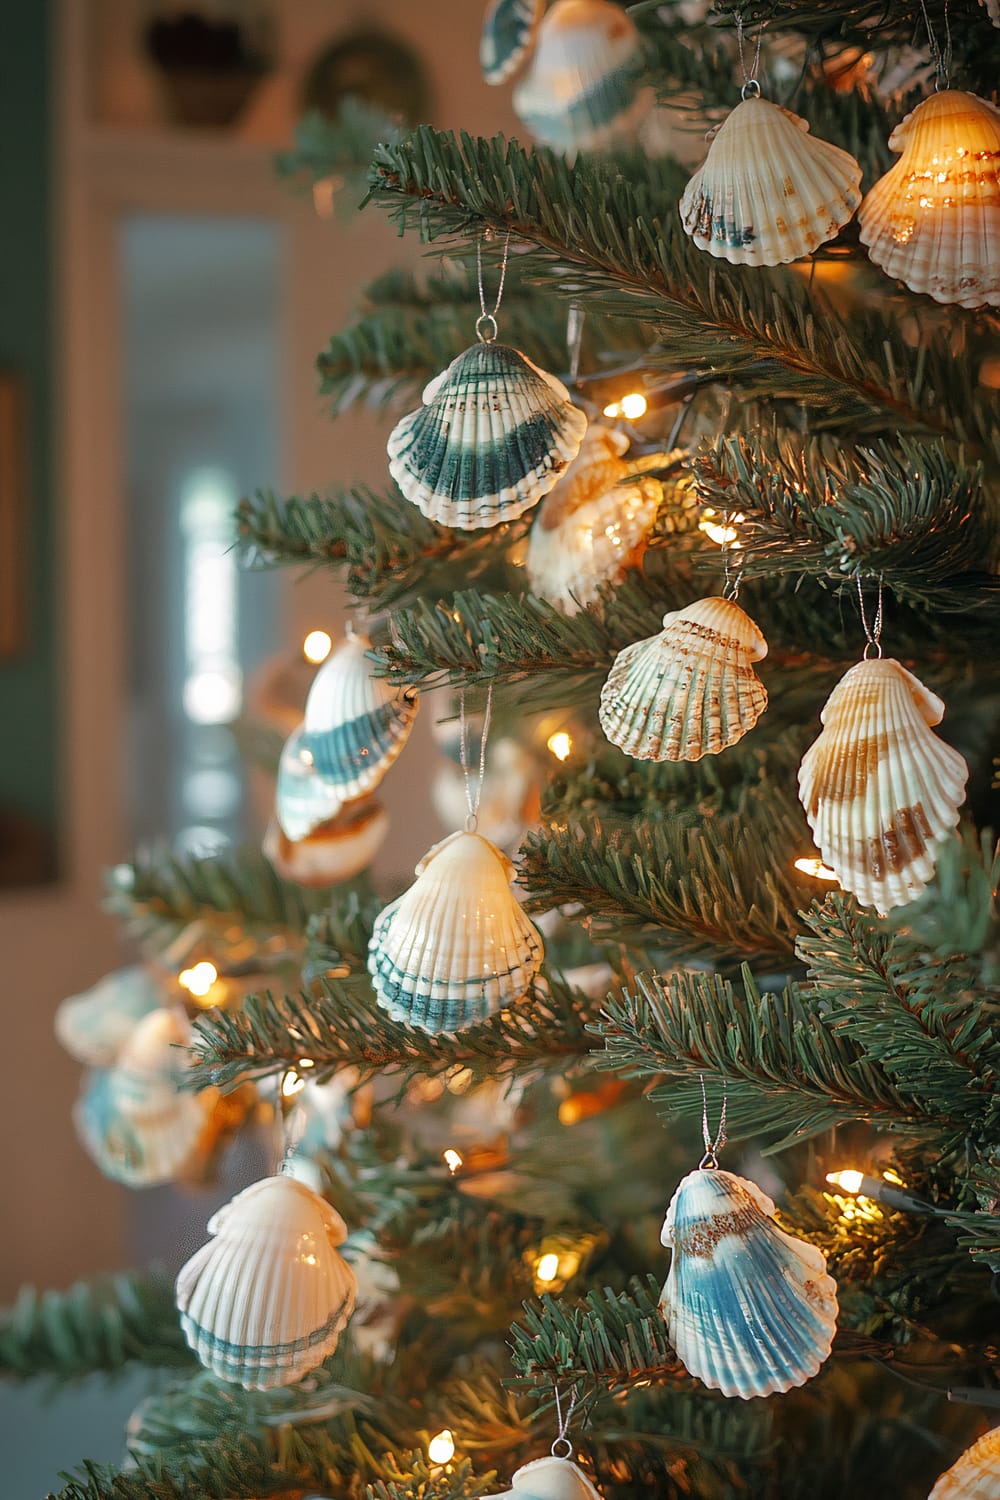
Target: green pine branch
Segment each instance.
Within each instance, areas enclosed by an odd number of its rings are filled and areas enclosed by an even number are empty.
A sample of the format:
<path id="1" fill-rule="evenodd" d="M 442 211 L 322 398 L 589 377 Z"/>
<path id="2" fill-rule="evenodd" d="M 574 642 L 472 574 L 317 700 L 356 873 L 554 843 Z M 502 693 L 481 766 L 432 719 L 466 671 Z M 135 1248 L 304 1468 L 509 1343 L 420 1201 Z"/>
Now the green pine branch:
<path id="1" fill-rule="evenodd" d="M 0 1314 L 0 1372 L 22 1378 L 44 1375 L 65 1381 L 94 1371 L 117 1372 L 135 1361 L 154 1367 L 186 1367 L 195 1362 L 180 1330 L 171 1280 L 157 1272 L 102 1276 L 77 1282 L 66 1292 L 40 1292 L 26 1286 L 13 1306 Z"/>
<path id="2" fill-rule="evenodd" d="M 455 136 L 420 127 L 397 146 L 378 147 L 372 167 L 370 197 L 388 208 L 402 228 L 416 226 L 425 239 L 477 235 L 485 229 L 511 233 L 535 246 L 537 254 L 522 259 L 522 271 L 606 310 L 629 311 L 654 326 L 665 353 L 651 356 L 649 368 L 711 372 L 716 379 L 747 383 L 756 398 L 784 399 L 808 404 L 814 427 L 849 427 L 855 434 L 905 431 L 951 437 L 996 454 L 999 448 L 997 400 L 977 384 L 974 360 L 954 361 L 948 326 L 924 328 L 918 351 L 906 344 L 898 316 L 860 303 L 846 321 L 794 272 L 728 267 L 697 249 L 678 224 L 665 168 L 655 161 L 644 164 L 642 179 L 630 180 L 618 161 L 581 157 L 573 167 L 544 149 L 528 154 L 514 142 Z"/>
<path id="3" fill-rule="evenodd" d="M 335 415 L 363 400 L 378 410 L 419 404 L 421 387 L 475 341 L 474 323 L 479 309 L 476 266 L 449 258 L 437 274 L 392 270 L 364 289 L 359 316 L 334 336 L 317 361 L 323 394 L 331 397 Z M 567 370 L 567 303 L 522 280 L 513 265 L 506 279 L 500 319 L 502 341 L 525 350 L 541 367 L 554 372 Z M 643 357 L 654 339 L 650 330 L 635 319 L 612 319 L 596 311 L 585 316 L 580 351 L 581 367 L 588 371 L 602 364 L 612 369 Z"/>
<path id="4" fill-rule="evenodd" d="M 744 515 L 739 524 L 739 565 L 747 577 L 787 574 L 823 578 L 880 577 L 897 600 L 914 607 L 942 611 L 983 609 L 997 599 L 998 502 L 982 489 L 978 472 L 951 458 L 943 448 L 902 439 L 894 450 L 884 443 L 856 450 L 814 440 L 794 442 L 773 432 L 723 439 L 695 462 L 695 485 L 704 504 Z"/>
<path id="5" fill-rule="evenodd" d="M 278 175 L 304 188 L 328 178 L 339 179 L 342 187 L 360 187 L 374 147 L 380 141 L 393 141 L 399 138 L 399 129 L 385 112 L 349 95 L 341 102 L 336 119 L 332 119 L 317 110 L 310 111 L 299 120 L 294 129 L 292 147 L 275 155 L 275 168 Z"/>
<path id="6" fill-rule="evenodd" d="M 762 780 L 745 786 L 732 807 L 718 810 L 689 808 L 680 813 L 669 805 L 638 817 L 607 812 L 583 813 L 544 824 L 539 832 L 530 834 L 521 851 L 521 880 L 536 910 L 570 902 L 581 902 L 591 933 L 607 937 L 624 930 L 626 942 L 637 928 L 656 929 L 650 942 L 679 957 L 703 955 L 718 959 L 758 955 L 790 961 L 801 925 L 796 913 L 807 897 L 810 882 L 793 869 L 793 860 L 810 846 L 801 811 L 791 787 Z"/>
<path id="7" fill-rule="evenodd" d="M 241 502 L 238 521 L 243 566 L 260 567 L 311 562 L 345 569 L 348 591 L 358 600 L 376 600 L 382 608 L 413 601 L 423 592 L 435 590 L 435 577 L 473 579 L 504 572 L 501 548 L 524 535 L 531 517 L 491 531 L 469 534 L 442 527 L 429 520 L 395 489 L 379 494 L 359 486 L 328 497 L 282 498 L 267 490 Z"/>
<path id="8" fill-rule="evenodd" d="M 255 849 L 204 857 L 175 855 L 163 847 L 139 854 L 132 864 L 121 864 L 107 873 L 104 907 L 121 920 L 127 934 L 147 951 L 165 953 L 180 940 L 207 945 L 225 961 L 225 954 L 236 951 L 240 972 L 273 967 L 301 949 L 309 920 L 329 906 L 329 892 L 309 890 L 279 877 L 271 866 Z M 364 878 L 341 886 L 337 908 L 344 951 L 358 951 L 381 904 Z M 236 960 L 226 965 L 229 972 L 236 972 Z"/>
<path id="9" fill-rule="evenodd" d="M 321 1079 L 346 1066 L 356 1067 L 364 1079 L 385 1072 L 398 1079 L 400 1092 L 416 1077 L 437 1076 L 457 1067 L 469 1067 L 476 1081 L 518 1074 L 585 1054 L 591 1045 L 586 1027 L 596 1013 L 596 1004 L 551 976 L 544 989 L 538 984 L 524 1001 L 453 1037 L 429 1035 L 396 1021 L 376 1006 L 369 987 L 330 978 L 318 980 L 312 993 L 295 995 L 264 994 L 247 997 L 240 1011 L 215 1011 L 196 1018 L 192 1085 L 230 1087 L 240 1080 L 278 1074 L 307 1054 L 315 1063 L 315 1077 Z"/>

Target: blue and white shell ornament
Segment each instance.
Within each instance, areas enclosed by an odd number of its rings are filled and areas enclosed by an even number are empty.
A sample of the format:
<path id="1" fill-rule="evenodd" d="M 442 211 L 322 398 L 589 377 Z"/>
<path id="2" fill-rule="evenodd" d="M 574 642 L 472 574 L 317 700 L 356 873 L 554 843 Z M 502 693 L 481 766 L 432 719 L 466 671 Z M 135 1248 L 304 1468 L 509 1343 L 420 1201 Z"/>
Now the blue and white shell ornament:
<path id="1" fill-rule="evenodd" d="M 306 701 L 303 740 L 318 778 L 345 803 L 373 792 L 406 744 L 420 704 L 414 691 L 401 691 L 376 676 L 367 654 L 372 644 L 366 635 L 349 630 L 345 640 L 333 651 L 316 675 Z"/>
<path id="2" fill-rule="evenodd" d="M 717 1152 L 724 1138 L 724 1121 L 714 1144 L 705 1128 L 706 1152 L 699 1167 L 681 1180 L 668 1208 L 661 1234 L 661 1243 L 672 1250 L 672 1261 L 659 1303 L 674 1350 L 689 1373 L 726 1396 L 745 1399 L 782 1393 L 813 1378 L 830 1354 L 838 1316 L 837 1284 L 826 1272 L 826 1257 L 819 1248 L 781 1230 L 774 1220 L 775 1204 L 755 1183 L 717 1167 Z"/>
<path id="3" fill-rule="evenodd" d="M 492 85 L 501 84 L 516 72 L 526 54 L 533 45 L 545 0 L 490 0 L 483 22 L 480 46 L 480 61 L 485 81 Z"/>
<path id="4" fill-rule="evenodd" d="M 389 471 L 404 496 L 434 522 L 461 530 L 485 529 L 518 518 L 549 492 L 577 455 L 587 429 L 587 416 L 573 404 L 565 385 L 514 348 L 497 342 L 497 314 L 503 294 L 509 248 L 508 234 L 495 306 L 487 312 L 482 277 L 481 242 L 477 247 L 481 314 L 475 326 L 479 342 L 466 350 L 424 388 L 421 407 L 400 419 L 388 439 Z"/>

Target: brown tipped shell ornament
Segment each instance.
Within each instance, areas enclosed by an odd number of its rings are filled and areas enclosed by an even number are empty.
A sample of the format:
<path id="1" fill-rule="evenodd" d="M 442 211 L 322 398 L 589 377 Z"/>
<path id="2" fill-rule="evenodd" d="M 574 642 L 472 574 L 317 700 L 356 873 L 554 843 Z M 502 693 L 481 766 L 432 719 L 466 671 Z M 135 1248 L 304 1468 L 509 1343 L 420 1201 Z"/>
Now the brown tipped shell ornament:
<path id="1" fill-rule="evenodd" d="M 766 656 L 768 646 L 756 624 L 734 601 L 716 597 L 699 600 L 684 609 L 664 615 L 662 631 L 619 652 L 601 694 L 600 721 L 607 738 L 633 758 L 660 761 L 695 761 L 733 745 L 752 728 L 768 704 L 766 691 L 752 665 Z"/>
<path id="2" fill-rule="evenodd" d="M 800 797 L 823 861 L 834 870 L 842 887 L 882 913 L 915 899 L 933 876 L 938 850 L 957 825 L 969 770 L 963 757 L 931 731 L 944 716 L 945 704 L 894 658 L 864 660 L 851 668 L 831 694 L 821 713 L 823 731 L 804 756 L 799 772 Z"/>

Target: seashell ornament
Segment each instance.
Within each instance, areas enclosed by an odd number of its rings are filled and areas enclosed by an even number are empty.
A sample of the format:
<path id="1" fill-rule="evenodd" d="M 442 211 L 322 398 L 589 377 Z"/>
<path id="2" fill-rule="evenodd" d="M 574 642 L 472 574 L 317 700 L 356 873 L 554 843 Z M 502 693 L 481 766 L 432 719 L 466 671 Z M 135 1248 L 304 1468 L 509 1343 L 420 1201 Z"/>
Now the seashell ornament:
<path id="1" fill-rule="evenodd" d="M 372 647 L 367 636 L 351 632 L 320 667 L 306 700 L 303 745 L 312 757 L 315 772 L 343 803 L 374 791 L 401 752 L 409 736 L 419 705 L 415 692 L 402 692 L 376 676 L 366 654 Z"/>
<path id="2" fill-rule="evenodd" d="M 188 1260 L 177 1277 L 176 1298 L 185 1337 L 201 1362 L 219 1378 L 255 1391 L 294 1384 L 333 1353 L 355 1305 L 355 1274 L 336 1248 L 346 1239 L 346 1225 L 334 1209 L 311 1188 L 285 1174 L 259 1181 L 238 1194 L 208 1221 L 210 1240 Z"/>
<path id="3" fill-rule="evenodd" d="M 694 761 L 732 745 L 751 729 L 767 706 L 767 694 L 752 665 L 767 654 L 767 644 L 754 622 L 734 601 L 716 597 L 704 599 L 664 616 L 662 632 L 619 651 L 601 693 L 600 722 L 607 738 L 633 758 L 660 761 Z"/>
<path id="4" fill-rule="evenodd" d="M 639 32 L 628 15 L 610 0 L 556 0 L 541 21 L 537 44 L 529 69 L 512 93 L 515 112 L 537 141 L 564 153 L 607 150 L 630 143 L 653 102 L 653 89 L 642 84 L 643 60 Z"/>
<path id="5" fill-rule="evenodd" d="M 511 1488 L 498 1494 L 493 1500 L 602 1500 L 600 1492 L 581 1468 L 570 1459 L 554 1455 L 540 1458 L 523 1465 L 513 1475 Z"/>
<path id="6" fill-rule="evenodd" d="M 422 408 L 403 417 L 388 438 L 389 471 L 404 495 L 432 520 L 464 531 L 490 527 L 520 516 L 552 488 L 579 450 L 588 423 L 585 415 L 572 404 L 566 387 L 515 349 L 488 339 L 466 350 L 424 388 Z"/>
<path id="7" fill-rule="evenodd" d="M 265 833 L 262 845 L 264 855 L 282 877 L 302 886 L 317 888 L 328 887 L 353 878 L 370 865 L 381 847 L 389 830 L 389 817 L 384 807 L 373 799 L 361 799 L 345 806 L 338 815 L 316 828 L 301 840 L 294 841 L 287 838 L 276 819 L 271 820 Z"/>
<path id="8" fill-rule="evenodd" d="M 927 1500 L 996 1500 L 1000 1493 L 1000 1426 L 982 1436 L 965 1451 L 951 1468 L 941 1475 Z"/>
<path id="9" fill-rule="evenodd" d="M 808 122 L 760 96 L 756 84 L 747 84 L 758 92 L 747 94 L 715 132 L 705 161 L 690 179 L 679 204 L 682 226 L 700 248 L 735 265 L 772 266 L 798 260 L 834 236 L 852 217 L 861 200 L 861 167 L 847 151 L 810 135 Z"/>
<path id="10" fill-rule="evenodd" d="M 452 1033 L 476 1023 L 524 997 L 543 959 L 543 945 L 538 932 L 523 912 L 510 887 L 515 872 L 512 862 L 491 842 L 477 833 L 462 830 L 433 846 L 417 866 L 415 884 L 383 910 L 376 921 L 369 948 L 368 966 L 379 1005 L 397 1019 L 430 1033 Z"/>
<path id="11" fill-rule="evenodd" d="M 344 798 L 335 786 L 316 771 L 312 751 L 308 748 L 304 722 L 286 740 L 279 758 L 275 802 L 275 816 L 282 835 L 293 843 L 304 839 L 337 815 L 343 806 Z"/>
<path id="12" fill-rule="evenodd" d="M 151 1011 L 160 1007 L 164 998 L 162 989 L 141 965 L 118 970 L 103 977 L 91 989 L 61 1001 L 55 1015 L 54 1028 L 57 1039 L 66 1051 L 77 1060 L 92 1067 L 107 1067 L 111 1065 L 141 1019 Z"/>
<path id="13" fill-rule="evenodd" d="M 895 659 L 879 658 L 859 662 L 840 680 L 821 712 L 822 732 L 803 757 L 798 776 L 800 798 L 823 861 L 835 871 L 841 887 L 882 914 L 917 897 L 932 877 L 938 849 L 958 823 L 969 770 L 962 756 L 930 731 L 942 719 L 946 705 Z"/>
<path id="14" fill-rule="evenodd" d="M 484 17 L 480 45 L 480 61 L 485 81 L 492 86 L 502 83 L 515 72 L 534 41 L 543 7 L 544 0 L 491 0 Z"/>
<path id="15" fill-rule="evenodd" d="M 181 1011 L 160 1007 L 148 1013 L 134 1028 L 113 1066 L 92 1072 L 74 1109 L 74 1120 L 82 1145 L 107 1177 L 133 1187 L 155 1186 L 190 1175 L 206 1160 L 218 1134 L 219 1093 L 213 1088 L 192 1092 L 181 1087 L 188 1060 L 183 1048 L 190 1043 L 192 1029 Z"/>
<path id="16" fill-rule="evenodd" d="M 784 1392 L 813 1378 L 830 1353 L 838 1314 L 836 1283 L 826 1272 L 826 1258 L 820 1249 L 781 1230 L 774 1220 L 775 1205 L 753 1182 L 710 1165 L 700 1167 L 681 1180 L 667 1211 L 660 1242 L 672 1250 L 672 1261 L 659 1303 L 672 1345 L 687 1371 L 710 1388 L 745 1399 Z"/>
<path id="17" fill-rule="evenodd" d="M 659 480 L 644 476 L 625 482 L 663 459 L 657 454 L 632 463 L 624 457 L 630 441 L 620 429 L 593 422 L 575 459 L 538 509 L 532 524 L 525 561 L 531 591 L 569 615 L 597 599 L 601 586 L 620 582 L 628 568 L 638 560 L 654 522 L 663 491 Z"/>
<path id="18" fill-rule="evenodd" d="M 938 302 L 971 308 L 1000 305 L 1000 110 L 987 101 L 961 90 L 945 89 L 924 99 L 892 132 L 888 143 L 901 157 L 867 193 L 859 211 L 860 237 L 872 260 L 887 275 L 899 279 L 914 292 L 928 294 Z"/>

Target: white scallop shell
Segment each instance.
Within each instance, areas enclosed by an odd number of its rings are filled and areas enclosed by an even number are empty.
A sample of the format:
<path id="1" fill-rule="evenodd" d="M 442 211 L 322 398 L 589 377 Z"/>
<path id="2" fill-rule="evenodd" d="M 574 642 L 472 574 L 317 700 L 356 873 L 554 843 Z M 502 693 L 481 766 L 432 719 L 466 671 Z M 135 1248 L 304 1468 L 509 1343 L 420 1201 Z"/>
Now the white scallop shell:
<path id="1" fill-rule="evenodd" d="M 774 1221 L 775 1204 L 752 1182 L 716 1168 L 697 1169 L 681 1181 L 668 1208 L 660 1241 L 673 1250 L 671 1264 L 660 1302 L 671 1343 L 686 1369 L 710 1388 L 745 1399 L 787 1391 L 814 1376 L 831 1351 L 838 1311 L 836 1284 L 827 1273 L 823 1251 L 782 1231 Z"/>
<path id="2" fill-rule="evenodd" d="M 620 582 L 641 551 L 655 519 L 662 494 L 661 482 L 650 477 L 632 478 L 657 461 L 656 456 L 631 463 L 623 457 L 630 443 L 620 429 L 593 422 L 575 459 L 538 509 L 532 524 L 525 562 L 531 591 L 569 615 L 597 598 L 602 585 Z"/>
<path id="3" fill-rule="evenodd" d="M 192 1030 L 181 1012 L 162 1008 L 149 1012 L 135 1027 L 113 1066 L 90 1074 L 73 1114 L 80 1140 L 105 1175 L 133 1187 L 151 1186 L 172 1181 L 187 1174 L 202 1158 L 215 1133 L 212 1120 L 219 1098 L 215 1088 L 195 1092 L 182 1088 L 183 1075 L 190 1061 L 184 1049 L 190 1042 Z"/>
<path id="4" fill-rule="evenodd" d="M 423 392 L 423 406 L 402 418 L 388 438 L 389 470 L 403 494 L 431 519 L 450 527 L 468 530 L 493 526 L 520 516 L 548 492 L 577 453 L 587 427 L 586 415 L 574 406 L 564 385 L 513 348 L 493 342 L 482 342 L 461 353 Z"/>
<path id="5" fill-rule="evenodd" d="M 331 654 L 318 671 L 305 704 L 304 743 L 312 757 L 316 774 L 346 802 L 373 792 L 401 752 L 409 736 L 420 703 L 414 691 L 401 691 L 376 675 L 366 654 L 372 646 L 366 635 L 351 633 Z"/>
<path id="6" fill-rule="evenodd" d="M 600 1493 L 588 1476 L 571 1459 L 555 1456 L 545 1456 L 520 1467 L 512 1477 L 512 1488 L 498 1494 L 493 1500 L 602 1500 Z"/>
<path id="7" fill-rule="evenodd" d="M 1000 1426 L 982 1436 L 965 1451 L 951 1468 L 941 1475 L 930 1494 L 929 1500 L 1000 1500 Z"/>
<path id="8" fill-rule="evenodd" d="M 294 842 L 303 839 L 336 815 L 343 805 L 344 799 L 338 788 L 317 773 L 312 752 L 308 747 L 304 722 L 286 740 L 279 759 L 276 788 L 275 811 L 277 822 L 285 836 Z"/>
<path id="9" fill-rule="evenodd" d="M 477 1022 L 524 997 L 544 956 L 541 938 L 520 907 L 510 887 L 515 871 L 505 855 L 481 835 L 463 830 L 434 845 L 416 868 L 417 879 L 404 895 L 388 905 L 377 918 L 369 949 L 368 966 L 379 1005 L 392 1015 L 420 1029 L 436 1033 L 452 1033 Z"/>
<path id="10" fill-rule="evenodd" d="M 485 81 L 492 86 L 502 83 L 516 71 L 521 61 L 534 42 L 543 6 L 543 0 L 491 0 L 484 17 L 480 45 L 480 61 Z"/>
<path id="11" fill-rule="evenodd" d="M 866 195 L 859 213 L 860 237 L 873 262 L 915 292 L 927 294 L 939 302 L 971 308 L 1000 305 L 1000 109 L 965 91 L 947 89 L 925 98 L 892 132 L 888 145 L 903 154 Z"/>
<path id="12" fill-rule="evenodd" d="M 886 658 L 860 662 L 850 669 L 834 690 L 821 712 L 822 732 L 803 758 L 798 775 L 800 798 L 823 861 L 834 870 L 842 887 L 882 913 L 913 900 L 932 878 L 938 849 L 957 825 L 969 770 L 962 756 L 930 731 L 944 715 L 944 703 L 897 661 Z"/>
<path id="13" fill-rule="evenodd" d="M 853 157 L 841 148 L 810 135 L 807 121 L 761 97 L 749 97 L 736 106 L 714 135 L 705 162 L 690 180 L 680 201 L 681 224 L 699 247 L 734 264 L 772 266 L 797 260 L 831 238 L 849 221 L 860 203 L 861 168 Z"/>
<path id="14" fill-rule="evenodd" d="M 389 815 L 381 804 L 369 798 L 348 805 L 334 818 L 315 829 L 303 839 L 294 841 L 287 838 L 275 819 L 270 822 L 264 836 L 262 847 L 264 855 L 283 878 L 307 887 L 327 887 L 351 879 L 369 866 L 382 845 L 389 830 Z"/>
<path id="15" fill-rule="evenodd" d="M 162 989 L 141 965 L 115 971 L 103 977 L 88 990 L 62 1001 L 55 1014 L 54 1028 L 57 1039 L 67 1052 L 78 1061 L 94 1067 L 105 1067 L 111 1065 L 139 1021 L 152 1010 L 161 1006 L 164 997 Z"/>
<path id="16" fill-rule="evenodd" d="M 653 103 L 653 90 L 641 83 L 643 60 L 638 29 L 623 9 L 607 0 L 556 0 L 543 18 L 530 68 L 512 93 L 515 112 L 537 141 L 563 152 L 608 150 L 631 140 Z"/>
<path id="17" fill-rule="evenodd" d="M 707 598 L 663 617 L 663 631 L 619 652 L 601 694 L 600 722 L 608 739 L 636 760 L 697 760 L 707 753 L 717 753 L 740 739 L 755 723 L 767 705 L 767 694 L 751 665 L 765 656 L 768 648 L 757 626 L 736 603 L 722 598 Z"/>
<path id="18" fill-rule="evenodd" d="M 209 1240 L 182 1268 L 177 1279 L 177 1304 L 185 1337 L 203 1365 L 220 1378 L 254 1391 L 294 1384 L 333 1353 L 356 1302 L 355 1274 L 336 1248 L 346 1238 L 346 1227 L 337 1212 L 310 1188 L 285 1174 L 261 1180 L 237 1195 L 208 1221 Z"/>

